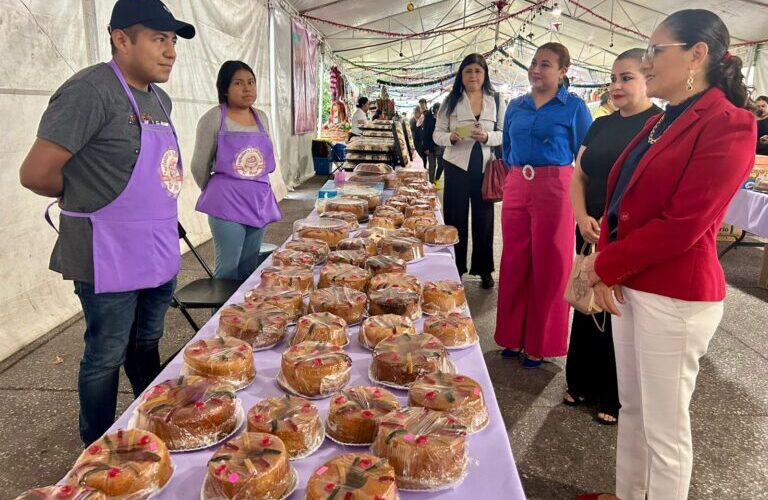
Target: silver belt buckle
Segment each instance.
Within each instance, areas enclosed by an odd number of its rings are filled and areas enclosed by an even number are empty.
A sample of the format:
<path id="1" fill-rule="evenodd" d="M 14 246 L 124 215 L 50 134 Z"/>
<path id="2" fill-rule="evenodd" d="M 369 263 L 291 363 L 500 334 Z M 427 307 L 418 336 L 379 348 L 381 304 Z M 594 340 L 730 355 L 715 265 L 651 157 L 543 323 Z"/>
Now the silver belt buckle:
<path id="1" fill-rule="evenodd" d="M 522 169 L 522 173 L 525 180 L 530 181 L 534 180 L 535 174 L 535 169 L 530 165 L 525 165 Z"/>

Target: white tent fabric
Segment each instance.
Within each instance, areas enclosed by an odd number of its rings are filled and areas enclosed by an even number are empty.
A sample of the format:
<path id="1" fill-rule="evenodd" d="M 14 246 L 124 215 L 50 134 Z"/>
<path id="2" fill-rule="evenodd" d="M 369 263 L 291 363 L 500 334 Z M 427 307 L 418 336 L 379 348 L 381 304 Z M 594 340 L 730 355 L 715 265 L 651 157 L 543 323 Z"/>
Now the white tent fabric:
<path id="1" fill-rule="evenodd" d="M 760 45 L 755 58 L 755 72 L 754 79 L 755 95 L 768 95 L 768 45 Z"/>
<path id="2" fill-rule="evenodd" d="M 0 292 L 0 360 L 4 358 L 77 313 L 80 307 L 70 283 L 48 269 L 48 260 L 56 235 L 43 221 L 43 210 L 50 201 L 23 189 L 18 182 L 18 168 L 35 137 L 39 119 L 53 91 L 76 71 L 96 62 L 109 60 L 110 50 L 106 30 L 114 0 L 0 0 L 0 44 L 4 49 L 0 65 L 0 114 L 3 118 L 3 135 L 0 139 L 0 211 L 2 218 L 0 229 L 0 278 L 3 285 Z M 290 23 L 278 7 L 275 11 L 278 21 L 278 68 L 271 72 L 269 55 L 270 13 L 267 0 L 186 1 L 166 0 L 176 17 L 194 23 L 198 35 L 192 40 L 179 39 L 177 60 L 170 81 L 162 86 L 173 98 L 173 121 L 178 132 L 184 161 L 191 160 L 197 121 L 206 110 L 216 104 L 215 80 L 220 63 L 228 59 L 240 59 L 251 65 L 257 75 L 258 93 L 257 106 L 273 117 L 270 73 L 275 73 L 279 82 L 277 123 L 270 124 L 277 141 L 278 170 L 270 177 L 278 200 L 312 173 L 310 136 L 292 137 L 290 89 Z M 180 218 L 196 244 L 208 239 L 211 235 L 205 218 L 193 209 L 200 192 L 190 175 L 186 175 L 179 202 Z M 51 212 L 57 221 L 58 211 Z"/>

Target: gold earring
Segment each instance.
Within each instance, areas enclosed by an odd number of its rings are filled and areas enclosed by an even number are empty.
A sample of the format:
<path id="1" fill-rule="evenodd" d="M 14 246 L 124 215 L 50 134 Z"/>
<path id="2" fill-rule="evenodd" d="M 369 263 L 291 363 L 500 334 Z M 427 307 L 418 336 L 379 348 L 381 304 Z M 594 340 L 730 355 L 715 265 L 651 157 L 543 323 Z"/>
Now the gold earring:
<path id="1" fill-rule="evenodd" d="M 689 92 L 693 91 L 694 87 L 694 74 L 693 70 L 689 70 L 689 76 L 687 80 L 686 86 L 686 90 Z"/>

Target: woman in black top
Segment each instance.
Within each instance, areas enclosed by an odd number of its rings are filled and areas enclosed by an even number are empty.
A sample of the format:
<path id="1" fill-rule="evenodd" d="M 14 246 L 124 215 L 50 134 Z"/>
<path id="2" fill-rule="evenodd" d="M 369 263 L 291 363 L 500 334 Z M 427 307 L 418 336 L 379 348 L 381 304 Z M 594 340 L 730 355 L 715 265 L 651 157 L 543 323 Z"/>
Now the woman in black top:
<path id="1" fill-rule="evenodd" d="M 645 79 L 641 72 L 642 49 L 631 49 L 619 55 L 612 68 L 610 91 L 613 102 L 618 111 L 598 119 L 591 126 L 579 152 L 570 189 L 571 202 L 578 227 L 576 232 L 577 250 L 581 250 L 584 243 L 595 244 L 600 237 L 600 221 L 606 205 L 606 193 L 608 176 L 614 163 L 635 135 L 639 133 L 648 119 L 662 110 L 652 104 L 646 95 Z M 619 406 L 615 360 L 610 315 L 605 313 L 589 316 L 575 310 L 566 365 L 566 379 L 568 388 L 563 400 L 566 405 L 576 405 L 590 397 L 595 397 L 599 404 L 597 422 L 611 426 L 617 422 Z M 603 332 L 597 327 L 605 325 Z"/>
<path id="2" fill-rule="evenodd" d="M 757 125 L 757 140 L 756 153 L 762 155 L 768 155 L 768 97 L 764 96 L 759 96 L 755 101 L 755 106 L 756 104 L 758 118 Z"/>

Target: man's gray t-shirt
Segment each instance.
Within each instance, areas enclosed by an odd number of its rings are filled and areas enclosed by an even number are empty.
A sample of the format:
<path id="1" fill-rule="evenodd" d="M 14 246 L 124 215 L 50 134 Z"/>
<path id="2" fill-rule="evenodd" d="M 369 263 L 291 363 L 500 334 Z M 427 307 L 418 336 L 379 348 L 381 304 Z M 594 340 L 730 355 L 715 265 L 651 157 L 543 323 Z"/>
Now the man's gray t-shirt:
<path id="1" fill-rule="evenodd" d="M 41 120 L 37 136 L 66 148 L 73 156 L 63 167 L 63 191 L 60 204 L 62 209 L 75 212 L 93 212 L 109 204 L 125 189 L 132 174 L 140 150 L 140 128 L 128 97 L 109 64 L 101 63 L 82 70 L 65 82 L 52 96 Z M 51 270 L 61 273 L 64 279 L 94 283 L 91 223 L 89 219 L 61 215 L 58 239 L 52 253 L 49 266 Z M 168 124 L 168 118 L 159 104 L 155 92 L 160 97 L 166 110 L 171 113 L 171 101 L 167 94 L 154 85 L 153 92 L 146 92 L 130 87 L 140 111 L 142 123 Z"/>

